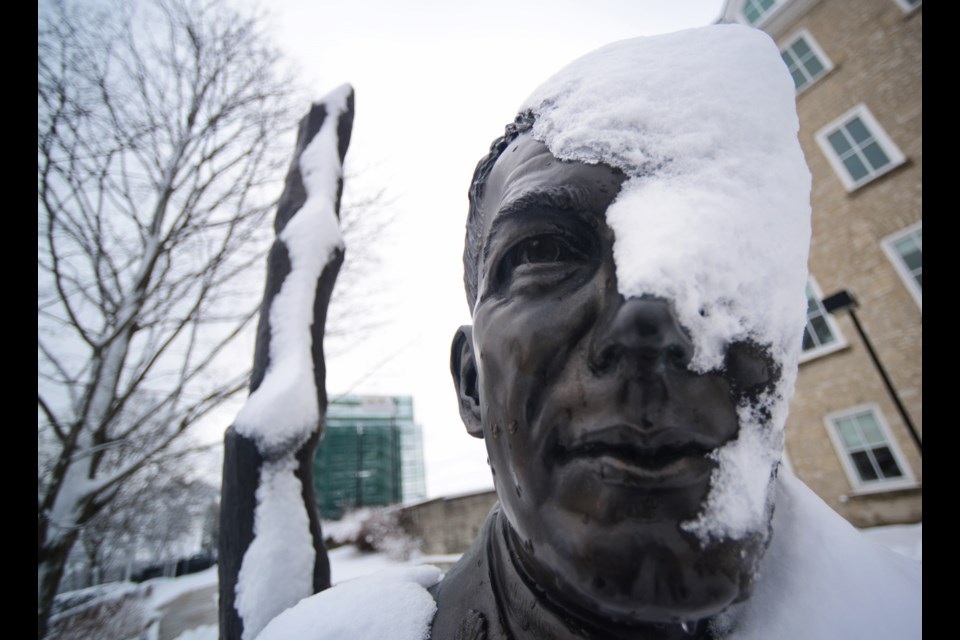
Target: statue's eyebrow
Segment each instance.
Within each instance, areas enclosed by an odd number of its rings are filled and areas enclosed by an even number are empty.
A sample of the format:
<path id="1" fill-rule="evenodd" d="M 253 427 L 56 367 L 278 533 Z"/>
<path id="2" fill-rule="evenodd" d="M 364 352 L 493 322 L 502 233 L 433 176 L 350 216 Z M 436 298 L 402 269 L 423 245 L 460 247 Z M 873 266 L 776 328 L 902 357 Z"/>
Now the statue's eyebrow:
<path id="1" fill-rule="evenodd" d="M 535 210 L 552 210 L 569 212 L 573 214 L 602 213 L 595 211 L 594 194 L 587 188 L 577 185 L 558 185 L 550 187 L 529 190 L 503 204 L 496 213 L 489 232 L 484 242 L 482 257 L 483 265 L 488 261 L 490 247 L 503 227 L 518 218 L 528 215 Z M 581 215 L 584 220 L 594 225 L 599 222 L 596 215 Z"/>

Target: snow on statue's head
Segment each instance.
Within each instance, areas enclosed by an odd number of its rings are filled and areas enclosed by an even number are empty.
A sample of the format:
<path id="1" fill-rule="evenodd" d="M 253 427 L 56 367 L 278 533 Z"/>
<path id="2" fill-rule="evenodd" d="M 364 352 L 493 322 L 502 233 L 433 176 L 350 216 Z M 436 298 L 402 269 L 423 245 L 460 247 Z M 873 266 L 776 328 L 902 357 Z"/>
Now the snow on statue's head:
<path id="1" fill-rule="evenodd" d="M 555 602 L 572 611 L 628 624 L 708 619 L 746 596 L 769 536 L 773 484 L 782 448 L 782 432 L 795 378 L 805 314 L 806 259 L 810 232 L 810 177 L 798 141 L 793 84 L 774 43 L 761 31 L 734 25 L 718 25 L 673 34 L 613 43 L 573 62 L 540 87 L 521 105 L 520 115 L 476 168 L 464 256 L 465 279 L 474 325 L 460 329 L 454 342 L 453 372 L 468 432 L 485 439 L 500 501 L 521 567 Z"/>

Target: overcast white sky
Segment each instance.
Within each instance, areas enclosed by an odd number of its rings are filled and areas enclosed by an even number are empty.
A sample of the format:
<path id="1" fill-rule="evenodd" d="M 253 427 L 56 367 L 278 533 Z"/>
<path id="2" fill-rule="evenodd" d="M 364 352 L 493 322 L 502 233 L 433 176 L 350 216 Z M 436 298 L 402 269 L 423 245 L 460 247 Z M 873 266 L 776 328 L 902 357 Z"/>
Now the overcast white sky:
<path id="1" fill-rule="evenodd" d="M 346 81 L 356 90 L 356 117 L 347 166 L 361 176 L 347 186 L 359 191 L 387 188 L 395 221 L 389 234 L 379 240 L 382 269 L 364 286 L 383 304 L 382 326 L 359 346 L 329 359 L 327 384 L 331 397 L 344 392 L 413 396 L 416 418 L 423 428 L 428 495 L 435 496 L 493 487 L 482 441 L 468 437 L 459 419 L 448 367 L 450 341 L 457 326 L 470 322 L 462 284 L 461 256 L 467 205 L 466 195 L 473 169 L 528 94 L 567 62 L 604 44 L 629 37 L 658 34 L 713 23 L 720 15 L 722 0 L 598 0 L 490 0 L 470 3 L 446 0 L 358 0 L 339 2 L 308 0 L 276 0 L 269 4 L 276 40 L 299 67 L 301 77 L 318 98 Z"/>

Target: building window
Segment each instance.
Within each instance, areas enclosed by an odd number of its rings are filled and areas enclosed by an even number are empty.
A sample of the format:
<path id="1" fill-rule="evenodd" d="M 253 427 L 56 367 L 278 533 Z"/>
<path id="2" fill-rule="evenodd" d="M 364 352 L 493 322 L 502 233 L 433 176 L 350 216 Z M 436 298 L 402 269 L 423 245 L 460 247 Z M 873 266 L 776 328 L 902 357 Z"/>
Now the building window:
<path id="1" fill-rule="evenodd" d="M 830 414 L 825 419 L 832 441 L 840 454 L 843 466 L 854 488 L 859 491 L 868 492 L 915 486 L 915 481 L 878 408 L 872 404 Z"/>
<path id="2" fill-rule="evenodd" d="M 917 303 L 922 309 L 922 222 L 916 224 L 888 237 L 883 240 L 882 246 Z"/>
<path id="3" fill-rule="evenodd" d="M 833 318 L 824 308 L 821 301 L 822 294 L 812 278 L 808 281 L 806 290 L 807 300 L 807 320 L 803 335 L 801 361 L 803 362 L 837 350 L 846 345 Z"/>
<path id="4" fill-rule="evenodd" d="M 808 32 L 804 31 L 793 37 L 781 51 L 781 55 L 789 70 L 794 81 L 796 89 L 799 93 L 832 68 L 832 64 Z"/>
<path id="5" fill-rule="evenodd" d="M 816 135 L 818 143 L 848 191 L 856 189 L 903 163 L 905 159 L 901 152 L 885 133 L 866 107 L 861 104 L 821 129 Z"/>
<path id="6" fill-rule="evenodd" d="M 742 9 L 742 13 L 744 17 L 750 25 L 754 26 L 758 25 L 765 16 L 770 13 L 773 8 L 778 4 L 778 0 L 744 0 Z"/>

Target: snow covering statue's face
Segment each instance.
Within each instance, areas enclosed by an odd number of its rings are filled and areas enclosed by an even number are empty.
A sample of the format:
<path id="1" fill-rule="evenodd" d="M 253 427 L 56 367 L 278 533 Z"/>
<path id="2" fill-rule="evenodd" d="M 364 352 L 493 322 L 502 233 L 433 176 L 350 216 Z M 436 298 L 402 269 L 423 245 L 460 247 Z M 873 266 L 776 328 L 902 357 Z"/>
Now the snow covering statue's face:
<path id="1" fill-rule="evenodd" d="M 529 134 L 522 134 L 503 152 L 489 176 L 482 204 L 484 215 L 482 258 L 471 344 L 467 329 L 455 343 L 455 371 L 469 431 L 485 438 L 499 498 L 525 571 L 554 599 L 573 611 L 625 623 L 682 621 L 712 616 L 746 593 L 767 534 L 765 528 L 738 538 L 705 543 L 682 527 L 703 512 L 718 463 L 713 454 L 739 435 L 738 407 L 772 387 L 778 372 L 763 350 L 745 341 L 728 347 L 723 368 L 701 374 L 689 369 L 694 345 L 668 300 L 651 296 L 623 296 L 619 291 L 611 230 L 604 215 L 620 191 L 625 175 L 605 165 L 560 161 Z"/>
<path id="2" fill-rule="evenodd" d="M 524 132 L 478 166 L 465 259 L 474 326 L 462 328 L 454 342 L 453 371 L 468 432 L 485 439 L 498 494 L 520 566 L 547 596 L 580 619 L 631 624 L 675 622 L 712 617 L 747 595 L 769 535 L 773 484 L 804 323 L 810 180 L 797 139 L 793 86 L 773 42 L 763 33 L 739 26 L 722 25 L 670 35 L 615 43 L 574 62 L 537 90 L 521 107 Z"/>

